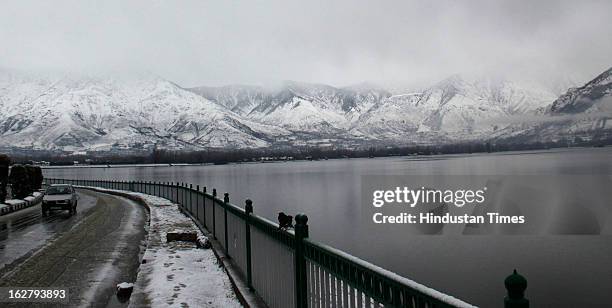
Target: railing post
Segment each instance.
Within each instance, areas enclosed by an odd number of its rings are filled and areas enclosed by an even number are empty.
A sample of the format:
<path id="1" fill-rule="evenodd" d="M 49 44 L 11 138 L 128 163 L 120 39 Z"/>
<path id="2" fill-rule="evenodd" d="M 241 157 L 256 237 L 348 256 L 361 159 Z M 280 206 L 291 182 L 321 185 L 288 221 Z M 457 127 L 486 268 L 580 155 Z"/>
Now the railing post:
<path id="1" fill-rule="evenodd" d="M 295 231 L 295 241 L 294 254 L 295 258 L 294 262 L 295 272 L 295 308 L 307 308 L 308 304 L 306 266 L 306 262 L 304 254 L 304 244 L 303 240 L 308 237 L 309 232 L 307 223 L 309 218 L 304 214 L 301 213 L 296 215 L 295 220 L 296 220 Z"/>
<path id="2" fill-rule="evenodd" d="M 529 301 L 524 297 L 524 293 L 527 287 L 527 280 L 521 275 L 517 273 L 516 268 L 513 273 L 505 279 L 504 283 L 507 290 L 507 295 L 504 300 L 504 308 L 529 308 Z"/>
<path id="3" fill-rule="evenodd" d="M 227 209 L 229 201 L 229 193 L 225 192 L 224 195 L 224 235 L 225 249 L 225 253 L 228 258 L 231 258 L 229 254 L 228 243 L 228 235 L 227 216 Z"/>
<path id="4" fill-rule="evenodd" d="M 185 206 L 187 193 L 187 188 L 186 190 L 187 184 L 183 182 L 181 184 L 182 188 L 181 205 L 184 209 Z"/>
<path id="5" fill-rule="evenodd" d="M 249 290 L 253 290 L 252 282 L 251 247 L 251 242 L 250 221 L 251 215 L 253 212 L 253 208 L 252 201 L 248 198 L 245 202 L 245 225 L 246 257 L 246 265 L 247 285 Z"/>
<path id="6" fill-rule="evenodd" d="M 176 194 L 175 203 L 177 203 L 178 205 L 179 193 L 179 184 L 177 181 L 175 184 Z"/>
<path id="7" fill-rule="evenodd" d="M 186 183 L 182 182 L 180 184 L 181 193 L 180 194 L 180 202 L 181 206 L 184 206 L 185 202 L 185 191 L 184 186 L 185 188 L 185 184 Z"/>
<path id="8" fill-rule="evenodd" d="M 213 194 L 212 211 L 213 229 L 213 238 L 216 239 L 217 239 L 216 234 L 216 220 L 215 207 L 216 209 L 215 201 L 217 194 L 216 190 L 217 189 L 213 188 Z"/>
<path id="9" fill-rule="evenodd" d="M 208 227 L 206 223 L 206 193 L 207 189 L 205 185 L 203 188 L 202 200 L 203 206 L 203 224 L 208 230 Z"/>
<path id="10" fill-rule="evenodd" d="M 192 202 L 193 192 L 193 185 L 191 184 L 189 184 L 189 211 L 192 215 L 193 204 Z"/>
<path id="11" fill-rule="evenodd" d="M 196 199 L 196 212 L 195 214 L 196 220 L 200 221 L 199 220 L 199 197 L 198 197 L 200 194 L 200 186 L 198 185 L 196 185 L 196 192 L 197 190 Z"/>

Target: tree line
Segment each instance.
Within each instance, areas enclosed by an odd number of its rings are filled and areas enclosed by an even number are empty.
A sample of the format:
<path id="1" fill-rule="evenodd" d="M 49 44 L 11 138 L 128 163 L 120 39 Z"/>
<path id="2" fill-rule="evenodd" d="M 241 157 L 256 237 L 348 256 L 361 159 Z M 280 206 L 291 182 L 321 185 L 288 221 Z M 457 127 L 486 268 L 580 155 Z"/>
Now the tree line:
<path id="1" fill-rule="evenodd" d="M 22 199 L 30 195 L 37 190 L 41 189 L 43 180 L 43 175 L 41 167 L 31 165 L 13 164 L 11 167 L 11 158 L 5 154 L 0 154 L 0 203 L 5 203 L 7 196 L 7 188 L 9 184 L 11 185 L 12 198 Z"/>
<path id="2" fill-rule="evenodd" d="M 393 156 L 426 155 L 479 153 L 546 149 L 566 147 L 576 147 L 603 146 L 612 144 L 612 136 L 595 140 L 584 140 L 579 138 L 563 139 L 549 142 L 515 143 L 469 142 L 451 143 L 431 145 L 417 145 L 395 146 L 382 145 L 351 149 L 345 148 L 294 147 L 278 148 L 243 149 L 220 149 L 188 150 L 156 149 L 149 151 L 133 152 L 114 152 L 73 155 L 55 152 L 42 152 L 38 153 L 34 151 L 14 155 L 13 160 L 22 164 L 31 164 L 35 161 L 47 161 L 54 165 L 73 165 L 76 160 L 81 164 L 105 165 L 118 164 L 144 164 L 148 163 L 163 164 L 189 163 L 194 164 L 206 163 L 221 164 L 235 162 L 269 161 L 284 160 L 313 160 L 347 158 L 380 157 Z"/>

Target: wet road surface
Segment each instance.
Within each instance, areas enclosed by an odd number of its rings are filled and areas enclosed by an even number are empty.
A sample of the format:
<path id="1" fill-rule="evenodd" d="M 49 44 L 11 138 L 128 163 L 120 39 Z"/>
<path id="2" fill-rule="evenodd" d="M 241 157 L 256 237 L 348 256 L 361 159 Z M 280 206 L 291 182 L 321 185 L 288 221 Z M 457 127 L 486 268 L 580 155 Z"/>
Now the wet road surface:
<path id="1" fill-rule="evenodd" d="M 69 289 L 70 306 L 119 307 L 127 305 L 116 300 L 115 285 L 124 281 L 133 282 L 136 276 L 145 236 L 146 213 L 143 207 L 129 200 L 115 196 L 81 190 L 77 215 L 70 216 L 64 211 L 53 212 L 49 217 L 42 217 L 38 206 L 0 217 L 0 262 L 1 287 L 63 287 Z"/>
<path id="2" fill-rule="evenodd" d="M 67 211 L 54 211 L 47 217 L 42 217 L 40 205 L 35 206 L 0 217 L 0 268 L 6 271 L 6 267 L 20 258 L 31 254 L 32 250 L 35 250 L 46 244 L 52 238 L 71 229 L 77 223 L 90 213 L 90 209 L 96 205 L 97 198 L 88 194 L 81 193 L 76 216 L 69 216 Z"/>

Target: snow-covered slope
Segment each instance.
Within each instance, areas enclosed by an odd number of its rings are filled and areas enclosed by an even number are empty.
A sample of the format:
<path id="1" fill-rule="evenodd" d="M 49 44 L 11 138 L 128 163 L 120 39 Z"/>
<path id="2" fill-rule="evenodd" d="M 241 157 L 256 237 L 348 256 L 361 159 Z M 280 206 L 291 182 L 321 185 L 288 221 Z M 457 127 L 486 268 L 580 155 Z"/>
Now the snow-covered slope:
<path id="1" fill-rule="evenodd" d="M 208 87 L 206 86 L 191 88 L 189 90 L 204 97 L 209 100 L 216 102 L 228 109 L 241 115 L 245 115 L 249 113 L 257 106 L 267 100 L 270 94 L 267 90 L 261 87 L 245 85 L 229 85 L 231 86 L 215 87 Z"/>
<path id="2" fill-rule="evenodd" d="M 337 88 L 326 85 L 301 83 L 288 81 L 275 89 L 238 85 L 213 88 L 214 87 L 202 87 L 189 89 L 240 114 L 247 119 L 269 125 L 276 125 L 293 132 L 314 138 L 341 136 L 354 136 L 350 130 L 356 120 L 373 106 L 392 94 L 384 90 L 364 85 L 344 88 Z"/>
<path id="3" fill-rule="evenodd" d="M 551 114 L 574 114 L 584 112 L 595 112 L 602 111 L 598 108 L 607 108 L 605 107 L 611 103 L 609 99 L 612 95 L 612 68 L 610 68 L 583 86 L 578 88 L 572 88 L 555 100 L 551 106 L 550 111 Z"/>
<path id="4" fill-rule="evenodd" d="M 534 123 L 520 123 L 508 127 L 493 137 L 500 139 L 508 139 L 518 142 L 549 141 L 556 141 L 564 139 L 571 143 L 577 140 L 605 139 L 612 135 L 612 67 L 581 87 L 571 88 L 546 108 Z"/>
<path id="5" fill-rule="evenodd" d="M 508 118 L 547 114 L 546 109 L 555 99 L 554 92 L 531 85 L 493 78 L 469 78 L 455 75 L 417 92 L 393 93 L 376 86 L 364 84 L 358 86 L 339 88 L 326 85 L 294 82 L 286 82 L 274 89 L 242 85 L 219 87 L 202 87 L 186 89 L 161 78 L 148 75 L 134 77 L 66 76 L 45 76 L 2 71 L 0 75 L 0 147 L 10 147 L 71 150 L 149 149 L 155 146 L 182 149 L 207 148 L 247 148 L 322 144 L 342 146 L 366 145 L 371 142 L 398 144 L 482 139 L 499 134 L 510 126 Z"/>
<path id="6" fill-rule="evenodd" d="M 66 150 L 89 149 L 107 150 L 113 147 L 136 148 L 156 145 L 188 147 L 262 147 L 270 145 L 268 137 L 289 133 L 279 128 L 244 120 L 237 114 L 219 105 L 163 79 L 154 77 L 123 79 L 84 77 L 39 78 L 14 74 L 4 74 L 0 80 L 0 138 L 3 144 L 18 147 L 30 147 L 42 149 L 61 149 Z"/>
<path id="7" fill-rule="evenodd" d="M 442 81 L 420 93 L 411 93 L 391 96 L 381 101 L 359 119 L 354 128 L 373 136 L 392 138 L 404 138 L 416 141 L 426 138 L 435 138 L 445 137 L 453 139 L 467 139 L 485 136 L 498 129 L 503 125 L 500 120 L 516 115 L 530 114 L 549 103 L 555 98 L 551 92 L 502 80 L 482 79 L 468 80 L 456 75 Z"/>
<path id="8" fill-rule="evenodd" d="M 532 113 L 553 101 L 555 97 L 552 92 L 534 87 L 502 80 L 483 79 L 467 80 L 459 76 L 453 76 L 421 92 L 393 94 L 377 87 L 366 85 L 342 88 L 337 88 L 325 85 L 287 82 L 279 89 L 267 90 L 260 88 L 239 86 L 216 88 L 198 88 L 192 90 L 233 110 L 240 109 L 242 115 L 257 122 L 280 126 L 290 131 L 329 137 L 337 134 L 359 138 L 364 137 L 377 140 L 416 141 L 431 137 L 473 138 L 475 133 L 485 134 L 498 128 L 500 124 L 495 123 L 496 119 L 519 114 Z"/>

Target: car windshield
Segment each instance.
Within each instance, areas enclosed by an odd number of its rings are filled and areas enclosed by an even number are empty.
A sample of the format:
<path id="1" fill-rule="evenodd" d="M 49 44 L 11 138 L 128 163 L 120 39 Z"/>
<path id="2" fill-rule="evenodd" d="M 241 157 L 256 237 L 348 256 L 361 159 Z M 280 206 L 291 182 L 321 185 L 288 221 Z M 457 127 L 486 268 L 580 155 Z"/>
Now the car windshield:
<path id="1" fill-rule="evenodd" d="M 72 194 L 71 193 L 71 188 L 68 186 L 52 186 L 54 187 L 50 187 L 46 190 L 46 194 L 49 195 Z"/>

